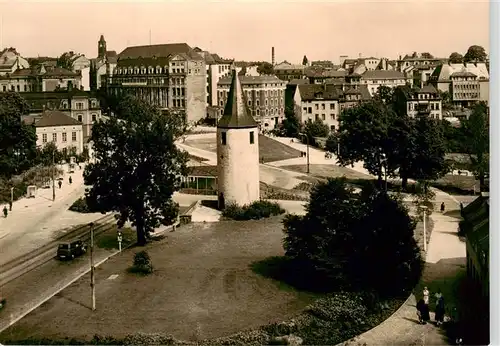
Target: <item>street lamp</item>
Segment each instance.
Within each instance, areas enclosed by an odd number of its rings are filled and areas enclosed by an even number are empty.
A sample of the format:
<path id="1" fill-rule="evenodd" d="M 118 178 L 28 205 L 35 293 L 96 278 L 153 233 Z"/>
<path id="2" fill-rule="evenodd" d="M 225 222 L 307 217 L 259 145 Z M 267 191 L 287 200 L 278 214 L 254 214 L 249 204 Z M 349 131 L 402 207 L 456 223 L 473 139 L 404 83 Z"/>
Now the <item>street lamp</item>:
<path id="1" fill-rule="evenodd" d="M 420 206 L 420 207 L 423 211 L 423 229 L 424 247 L 424 252 L 427 253 L 427 238 L 426 221 L 426 212 L 428 208 L 427 206 L 423 205 Z"/>
<path id="2" fill-rule="evenodd" d="M 90 224 L 89 222 L 90 232 L 90 253 L 91 275 L 91 285 L 90 283 L 91 289 L 92 311 L 95 311 L 96 307 L 95 288 L 95 272 L 93 252 L 94 252 L 94 224 L 92 221 Z"/>
<path id="3" fill-rule="evenodd" d="M 52 177 L 53 201 L 55 201 L 55 168 L 55 149 L 52 153 Z"/>
<path id="4" fill-rule="evenodd" d="M 387 158 L 385 153 L 383 153 L 381 154 L 382 158 L 381 162 L 384 168 L 385 187 L 385 189 L 386 193 L 387 191 Z"/>
<path id="5" fill-rule="evenodd" d="M 12 187 L 10 188 L 11 198 L 11 202 L 9 206 L 10 211 L 12 211 L 12 207 L 14 199 L 14 193 L 13 195 L 14 189 L 14 187 Z"/>
<path id="6" fill-rule="evenodd" d="M 300 136 L 305 136 L 306 138 L 306 149 L 307 167 L 307 174 L 311 173 L 310 172 L 310 168 L 309 151 L 309 137 L 304 133 L 299 133 Z"/>

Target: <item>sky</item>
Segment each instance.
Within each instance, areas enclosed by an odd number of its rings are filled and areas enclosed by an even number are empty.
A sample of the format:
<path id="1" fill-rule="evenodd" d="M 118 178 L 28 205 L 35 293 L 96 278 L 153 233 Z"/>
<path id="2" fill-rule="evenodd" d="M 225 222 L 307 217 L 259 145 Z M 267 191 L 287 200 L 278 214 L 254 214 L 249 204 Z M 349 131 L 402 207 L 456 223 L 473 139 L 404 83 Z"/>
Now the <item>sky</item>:
<path id="1" fill-rule="evenodd" d="M 439 57 L 448 57 L 450 53 L 456 51 L 464 54 L 469 46 L 477 44 L 489 51 L 489 1 L 461 0 L 447 1 L 416 0 L 384 1 L 355 0 L 303 1 L 269 0 L 265 1 L 235 0 L 216 1 L 200 0 L 172 1 L 109 1 L 104 2 L 92 1 L 80 2 L 69 0 L 62 2 L 0 0 L 0 47 L 14 47 L 24 57 L 57 56 L 68 50 L 83 53 L 89 58 L 97 57 L 97 43 L 101 34 L 106 38 L 108 50 L 115 50 L 119 53 L 128 46 L 143 45 L 154 44 L 185 42 L 192 47 L 199 47 L 224 57 L 239 60 L 258 60 L 271 61 L 271 47 L 275 47 L 276 62 L 286 61 L 300 63 L 305 54 L 309 60 L 331 60 L 337 64 L 341 55 L 352 57 L 369 56 L 394 58 L 414 52 L 428 52 Z"/>

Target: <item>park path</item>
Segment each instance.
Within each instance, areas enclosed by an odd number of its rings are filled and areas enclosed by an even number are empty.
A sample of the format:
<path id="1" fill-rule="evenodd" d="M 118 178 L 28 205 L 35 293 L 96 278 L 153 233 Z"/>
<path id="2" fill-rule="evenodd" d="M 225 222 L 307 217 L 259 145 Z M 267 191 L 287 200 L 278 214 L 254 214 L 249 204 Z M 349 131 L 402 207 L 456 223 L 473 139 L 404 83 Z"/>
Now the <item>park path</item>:
<path id="1" fill-rule="evenodd" d="M 51 241 L 56 232 L 68 227 L 91 221 L 102 216 L 101 214 L 85 214 L 75 213 L 67 210 L 75 200 L 83 195 L 85 190 L 83 179 L 83 165 L 81 170 L 77 167 L 74 173 L 68 173 L 67 166 L 63 166 L 63 182 L 60 189 L 56 183 L 55 194 L 55 201 L 52 201 L 52 187 L 47 189 L 38 189 L 35 198 L 23 198 L 14 202 L 12 208 L 7 217 L 0 217 L 0 265 L 29 252 Z M 72 184 L 68 184 L 70 175 L 72 179 Z"/>

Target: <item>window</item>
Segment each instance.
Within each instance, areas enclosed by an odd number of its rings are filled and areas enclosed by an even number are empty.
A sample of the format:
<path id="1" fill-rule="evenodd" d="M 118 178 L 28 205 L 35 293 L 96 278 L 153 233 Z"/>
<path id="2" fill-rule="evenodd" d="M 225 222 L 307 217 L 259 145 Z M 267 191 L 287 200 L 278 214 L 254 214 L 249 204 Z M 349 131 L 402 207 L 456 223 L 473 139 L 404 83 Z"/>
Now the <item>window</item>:
<path id="1" fill-rule="evenodd" d="M 77 102 L 76 105 L 76 109 L 81 110 L 83 109 L 83 103 L 79 102 Z"/>
<path id="2" fill-rule="evenodd" d="M 254 131 L 251 131 L 250 134 L 250 144 L 254 144 Z"/>
<path id="3" fill-rule="evenodd" d="M 95 122 L 96 120 L 96 114 L 92 114 L 92 122 Z"/>
<path id="4" fill-rule="evenodd" d="M 43 143 L 47 143 L 47 134 L 45 133 L 43 134 L 42 135 L 42 141 Z"/>
<path id="5" fill-rule="evenodd" d="M 330 105 L 330 110 L 335 110 L 335 104 L 333 103 L 331 104 Z"/>
<path id="6" fill-rule="evenodd" d="M 326 119 L 325 114 L 322 114 L 322 120 L 324 121 Z"/>
<path id="7" fill-rule="evenodd" d="M 256 111 L 256 115 L 259 116 L 260 116 L 260 111 L 258 108 Z"/>
<path id="8" fill-rule="evenodd" d="M 311 114 L 312 112 L 312 107 L 308 107 L 308 113 Z"/>
<path id="9" fill-rule="evenodd" d="M 319 119 L 319 114 L 315 114 L 315 120 L 318 121 Z"/>
<path id="10" fill-rule="evenodd" d="M 63 132 L 65 133 L 62 133 L 62 142 L 67 142 L 67 133 Z"/>
<path id="11" fill-rule="evenodd" d="M 27 85 L 24 85 L 24 91 L 26 92 L 28 88 L 27 89 Z"/>
<path id="12" fill-rule="evenodd" d="M 260 101 L 258 100 L 256 100 L 256 106 L 259 106 L 260 105 Z"/>
<path id="13" fill-rule="evenodd" d="M 439 103 L 436 103 L 436 110 L 439 110 L 440 108 L 440 107 Z"/>
<path id="14" fill-rule="evenodd" d="M 252 101 L 250 100 L 248 100 L 248 106 L 251 106 L 252 105 Z"/>
<path id="15" fill-rule="evenodd" d="M 315 104 L 315 110 L 319 110 L 319 105 L 317 104 Z"/>
<path id="16" fill-rule="evenodd" d="M 331 114 L 331 116 L 330 114 L 331 120 L 335 120 L 335 114 Z"/>
<path id="17" fill-rule="evenodd" d="M 75 142 L 76 142 L 77 138 L 77 133 L 76 132 L 72 132 L 72 141 Z"/>
<path id="18" fill-rule="evenodd" d="M 325 104 L 323 104 L 325 103 L 321 104 L 321 109 L 324 110 L 325 110 Z"/>
<path id="19" fill-rule="evenodd" d="M 222 145 L 226 145 L 227 139 L 226 137 L 227 133 L 225 132 L 221 132 L 221 143 Z"/>
<path id="20" fill-rule="evenodd" d="M 53 133 L 52 136 L 52 140 L 53 142 L 57 142 L 57 133 Z"/>
<path id="21" fill-rule="evenodd" d="M 77 114 L 79 115 L 76 117 L 78 117 L 78 121 L 81 122 L 82 122 L 82 118 L 83 118 L 81 114 Z"/>

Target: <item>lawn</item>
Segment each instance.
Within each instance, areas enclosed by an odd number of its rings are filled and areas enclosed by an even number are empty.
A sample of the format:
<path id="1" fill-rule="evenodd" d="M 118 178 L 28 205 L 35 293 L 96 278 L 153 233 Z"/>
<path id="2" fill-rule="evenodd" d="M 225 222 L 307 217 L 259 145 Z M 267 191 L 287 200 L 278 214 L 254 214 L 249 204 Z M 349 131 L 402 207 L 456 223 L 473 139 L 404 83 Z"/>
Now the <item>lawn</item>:
<path id="1" fill-rule="evenodd" d="M 310 174 L 317 177 L 324 178 L 335 178 L 344 176 L 348 179 L 373 179 L 372 177 L 349 168 L 345 167 L 341 167 L 334 165 L 310 164 Z M 287 165 L 285 166 L 281 166 L 281 168 L 302 173 L 307 173 L 307 165 Z"/>
<path id="2" fill-rule="evenodd" d="M 251 264 L 269 257 L 283 255 L 281 217 L 274 217 L 269 219 L 245 222 L 227 221 L 211 224 L 190 224 L 168 233 L 166 238 L 147 245 L 146 249 L 151 256 L 155 272 L 148 276 L 140 276 L 126 272 L 138 247 L 125 251 L 109 260 L 96 271 L 96 288 L 97 310 L 93 313 L 89 308 L 90 304 L 88 275 L 78 281 L 0 335 L 0 340 L 18 344 L 23 340 L 31 339 L 31 344 L 40 339 L 61 340 L 67 339 L 90 340 L 96 334 L 123 338 L 132 333 L 168 333 L 179 339 L 196 341 L 200 339 L 218 337 L 292 317 L 314 300 L 315 295 L 282 288 L 278 283 L 254 273 L 251 268 Z"/>
<path id="3" fill-rule="evenodd" d="M 431 185 L 442 190 L 451 194 L 470 195 L 474 194 L 474 186 L 476 194 L 477 194 L 479 190 L 479 182 L 474 176 L 454 175 L 445 175 L 445 176 L 431 183 Z M 489 180 L 487 180 L 485 185 L 489 185 Z"/>
<path id="4" fill-rule="evenodd" d="M 259 152 L 260 158 L 267 162 L 279 161 L 293 158 L 300 157 L 300 151 L 286 145 L 263 135 L 259 135 Z M 191 138 L 186 140 L 184 144 L 188 146 L 213 152 L 216 152 L 216 146 L 215 133 L 213 137 Z"/>

